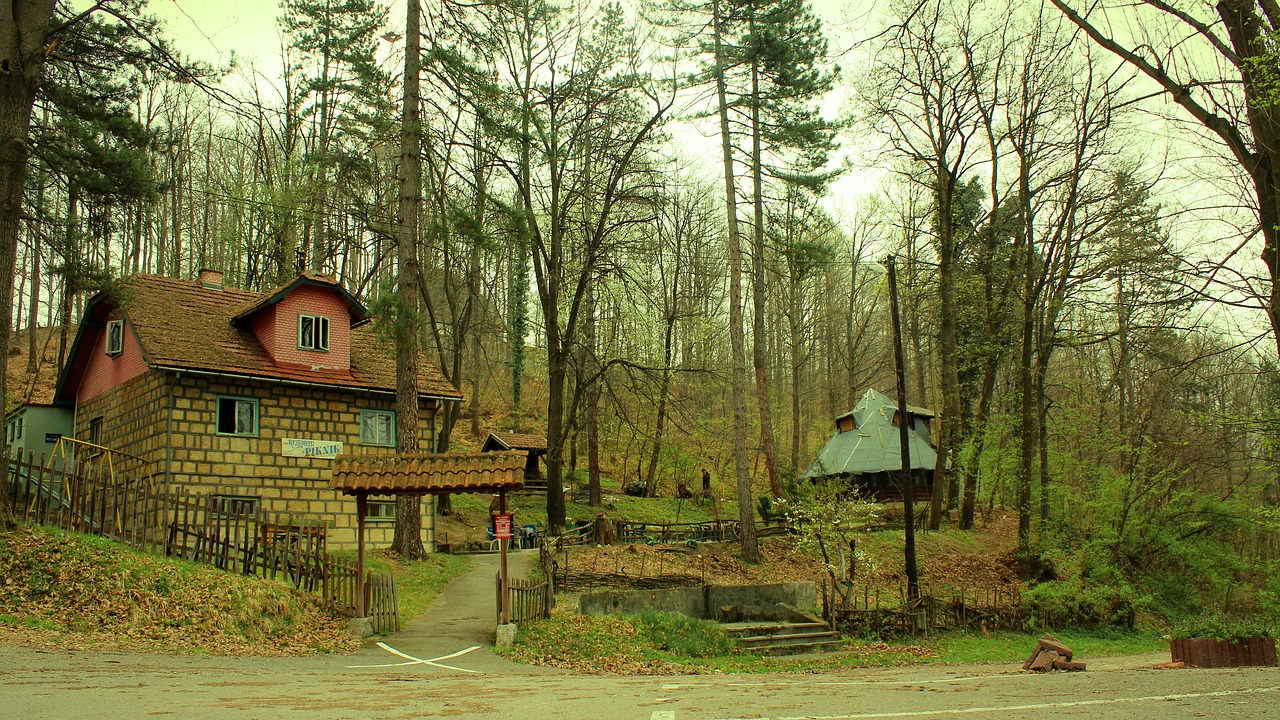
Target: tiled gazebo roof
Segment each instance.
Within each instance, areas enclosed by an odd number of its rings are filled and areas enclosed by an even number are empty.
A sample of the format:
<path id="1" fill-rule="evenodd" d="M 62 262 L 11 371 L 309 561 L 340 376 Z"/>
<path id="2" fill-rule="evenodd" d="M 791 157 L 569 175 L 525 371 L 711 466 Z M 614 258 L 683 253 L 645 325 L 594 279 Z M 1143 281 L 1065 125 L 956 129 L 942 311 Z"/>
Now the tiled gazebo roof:
<path id="1" fill-rule="evenodd" d="M 515 491 L 523 488 L 526 454 L 522 451 L 493 453 L 469 453 L 339 456 L 333 462 L 330 488 L 348 494 L 366 493 L 373 495 L 386 495 L 402 493 L 438 494 L 447 493 L 488 493 L 502 490 Z"/>

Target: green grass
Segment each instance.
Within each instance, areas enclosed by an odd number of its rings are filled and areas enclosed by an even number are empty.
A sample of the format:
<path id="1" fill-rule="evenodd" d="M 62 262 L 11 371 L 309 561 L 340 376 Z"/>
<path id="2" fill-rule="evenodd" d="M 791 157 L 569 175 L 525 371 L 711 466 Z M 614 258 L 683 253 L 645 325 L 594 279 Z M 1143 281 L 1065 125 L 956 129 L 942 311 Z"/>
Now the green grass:
<path id="1" fill-rule="evenodd" d="M 658 613 L 635 616 L 562 616 L 522 626 L 516 645 L 503 652 L 512 660 L 600 674 L 750 673 L 951 663 L 955 664 L 996 663 L 1019 666 L 1033 650 L 1041 633 L 1001 633 L 990 635 L 947 633 L 921 638 L 905 638 L 886 641 L 852 639 L 844 652 L 813 659 L 762 656 L 736 650 L 715 624 Z M 1167 642 L 1153 633 L 1134 631 L 1064 631 L 1052 633 L 1082 660 L 1107 656 L 1141 654 L 1167 650 Z"/>
<path id="2" fill-rule="evenodd" d="M 963 633 L 949 633 L 928 639 L 922 645 L 937 652 L 940 662 L 963 663 L 1021 662 L 1029 656 L 1041 634 L 1035 633 L 998 633 L 987 636 Z M 1101 630 L 1064 630 L 1050 632 L 1054 637 L 1067 646 L 1080 658 L 1143 654 L 1168 649 L 1168 641 L 1153 633 L 1137 631 Z"/>
<path id="3" fill-rule="evenodd" d="M 471 561 L 468 557 L 433 553 L 418 561 L 393 560 L 383 553 L 366 554 L 366 568 L 375 573 L 394 575 L 396 582 L 399 618 L 402 626 L 416 616 L 422 614 L 450 580 L 466 572 L 470 567 Z M 343 551 L 334 554 L 348 560 L 355 561 L 355 551 Z"/>

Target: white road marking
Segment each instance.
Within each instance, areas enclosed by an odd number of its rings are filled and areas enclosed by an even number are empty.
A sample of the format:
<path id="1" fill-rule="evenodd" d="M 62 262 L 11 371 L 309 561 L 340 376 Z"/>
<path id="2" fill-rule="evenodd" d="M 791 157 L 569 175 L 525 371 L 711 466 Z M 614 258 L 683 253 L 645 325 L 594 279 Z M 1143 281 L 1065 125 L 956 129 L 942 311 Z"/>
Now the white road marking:
<path id="1" fill-rule="evenodd" d="M 650 720 L 675 720 L 675 711 L 654 711 L 651 715 Z"/>
<path id="2" fill-rule="evenodd" d="M 904 685 L 909 686 L 931 684 L 956 683 L 995 679 L 1003 680 L 1013 678 L 1042 677 L 1038 675 L 1022 673 L 1003 673 L 990 675 L 962 676 L 924 680 L 884 680 L 880 679 L 866 680 L 828 681 L 802 682 L 807 687 L 829 686 L 833 687 L 871 685 L 882 687 L 889 685 Z M 773 686 L 778 687 L 791 687 L 803 681 L 790 682 L 727 683 L 728 686 L 751 687 Z"/>
<path id="3" fill-rule="evenodd" d="M 672 690 L 676 690 L 680 688 L 680 685 L 676 684 L 665 684 L 661 686 L 661 690 L 667 691 Z"/>
<path id="4" fill-rule="evenodd" d="M 377 642 L 379 647 L 395 655 L 405 658 L 408 662 L 370 665 L 357 665 L 347 666 L 347 668 L 373 668 L 396 667 L 421 664 L 468 673 L 483 674 L 479 671 L 442 664 L 437 661 L 446 660 L 460 656 L 480 648 L 480 646 L 472 646 L 447 655 L 429 659 L 420 659 L 402 652 L 382 642 Z"/>
<path id="5" fill-rule="evenodd" d="M 822 716 L 818 715 L 754 717 L 750 718 L 724 718 L 720 720 L 857 720 L 875 718 L 896 718 L 925 717 L 983 713 L 1007 713 L 1019 711 L 1090 706 L 1193 699 L 1280 692 L 1280 686 L 1198 693 L 1173 694 L 1158 696 L 1070 701 L 1009 706 L 997 706 L 917 711 L 882 712 Z"/>

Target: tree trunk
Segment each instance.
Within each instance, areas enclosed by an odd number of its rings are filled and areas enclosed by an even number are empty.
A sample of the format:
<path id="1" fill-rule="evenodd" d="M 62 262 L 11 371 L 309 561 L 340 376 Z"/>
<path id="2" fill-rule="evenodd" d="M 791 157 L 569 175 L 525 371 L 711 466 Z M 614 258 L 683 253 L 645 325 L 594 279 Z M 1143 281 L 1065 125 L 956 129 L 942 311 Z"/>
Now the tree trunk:
<path id="1" fill-rule="evenodd" d="M 936 440 L 937 460 L 935 465 L 929 524 L 931 530 L 939 530 L 941 519 L 942 493 L 953 484 L 949 481 L 948 459 L 956 444 L 960 420 L 960 404 L 957 362 L 957 313 L 954 278 L 952 271 L 954 264 L 954 236 L 952 218 L 952 204 L 955 180 L 946 168 L 939 167 L 936 178 L 939 236 L 938 280 L 940 308 L 940 361 L 942 405 L 939 421 L 939 432 Z"/>
<path id="2" fill-rule="evenodd" d="M 785 495 L 780 479 L 773 432 L 766 354 L 766 305 L 764 257 L 765 253 L 762 158 L 758 59 L 753 58 L 751 70 L 752 93 L 751 110 L 752 128 L 753 226 L 753 243 L 751 268 L 753 312 L 753 364 L 760 423 L 761 448 L 772 495 L 779 499 Z"/>
<path id="3" fill-rule="evenodd" d="M 712 0 L 715 73 L 724 175 L 730 263 L 730 280 L 729 299 L 730 311 L 729 330 L 732 352 L 732 384 L 735 475 L 739 507 L 740 535 L 743 559 L 749 562 L 758 562 L 760 557 L 754 522 L 754 509 L 745 438 L 746 432 L 746 363 L 742 311 L 741 286 L 742 262 L 732 155 L 732 139 L 730 132 L 726 91 L 724 51 L 721 34 L 720 0 Z"/>
<path id="4" fill-rule="evenodd" d="M 971 457 L 965 469 L 960 528 L 966 530 L 973 529 L 974 521 L 978 479 L 980 472 L 981 457 L 985 445 L 986 427 L 990 406 L 994 396 L 994 391 L 999 365 L 997 358 L 989 356 L 985 365 L 981 394 L 974 422 L 973 447 Z"/>
<path id="5" fill-rule="evenodd" d="M 595 376 L 586 390 L 586 400 L 585 417 L 587 437 L 588 477 L 588 504 L 594 508 L 602 505 L 599 429 L 599 408 L 601 392 L 600 388 L 603 378 Z M 584 304 L 585 317 L 583 343 L 586 350 L 584 354 L 588 371 L 594 377 L 598 369 L 596 358 L 596 333 L 597 323 L 594 285 L 588 288 Z"/>
<path id="6" fill-rule="evenodd" d="M 43 186 L 38 190 L 37 225 L 35 231 L 30 234 L 32 251 L 31 256 L 30 296 L 27 310 L 28 340 L 28 371 L 33 377 L 38 370 L 42 353 L 38 346 L 36 330 L 39 318 L 38 310 L 41 286 L 41 234 L 43 230 L 41 222 L 44 210 L 45 192 Z M 54 368 L 55 374 L 60 369 Z"/>
<path id="7" fill-rule="evenodd" d="M 400 191 L 397 230 L 397 299 L 395 328 L 396 344 L 396 447 L 399 454 L 419 452 L 418 379 L 419 342 L 417 329 L 418 285 L 417 243 L 419 206 L 421 202 L 420 129 L 419 77 L 420 73 L 420 0 L 408 0 L 407 15 L 405 72 L 403 105 Z M 408 559 L 419 559 L 426 554 L 422 539 L 420 498 L 401 494 L 397 499 L 397 510 L 392 550 Z"/>
<path id="8" fill-rule="evenodd" d="M 0 406 L 4 406 L 8 390 L 6 382 L 8 369 L 14 281 L 26 170 L 29 153 L 28 137 L 33 107 L 43 68 L 46 37 L 54 6 L 53 0 L 31 0 L 11 4 L 0 18 L 0 63 L 4 64 L 0 76 L 0 358 Z"/>
<path id="9" fill-rule="evenodd" d="M 1017 506 L 1018 512 L 1018 535 L 1017 550 L 1024 572 L 1029 571 L 1031 559 L 1032 475 L 1036 433 L 1036 408 L 1033 373 L 1034 314 L 1036 304 L 1033 299 L 1035 280 L 1032 246 L 1029 241 L 1025 249 L 1022 330 L 1018 374 L 1021 395 L 1019 435 L 1021 441 L 1018 480 Z"/>

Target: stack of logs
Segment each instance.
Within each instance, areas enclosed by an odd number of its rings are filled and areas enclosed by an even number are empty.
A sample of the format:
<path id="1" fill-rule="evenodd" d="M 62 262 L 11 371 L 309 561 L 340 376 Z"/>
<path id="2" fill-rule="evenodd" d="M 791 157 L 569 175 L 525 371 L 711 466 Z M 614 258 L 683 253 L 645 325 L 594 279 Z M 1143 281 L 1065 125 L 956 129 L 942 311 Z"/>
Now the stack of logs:
<path id="1" fill-rule="evenodd" d="M 1072 662 L 1073 652 L 1050 634 L 1045 634 L 1039 641 L 1035 650 L 1023 665 L 1023 670 L 1028 670 L 1036 672 L 1047 672 L 1055 670 L 1070 671 L 1083 671 L 1087 668 L 1083 662 Z"/>

